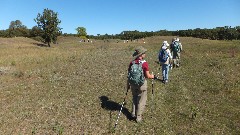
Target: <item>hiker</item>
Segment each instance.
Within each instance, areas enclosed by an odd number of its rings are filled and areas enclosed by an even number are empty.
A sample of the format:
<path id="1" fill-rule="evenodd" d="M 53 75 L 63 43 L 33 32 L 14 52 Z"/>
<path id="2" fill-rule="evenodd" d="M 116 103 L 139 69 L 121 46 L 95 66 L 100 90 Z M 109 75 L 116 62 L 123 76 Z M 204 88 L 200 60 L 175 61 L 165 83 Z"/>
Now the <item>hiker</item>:
<path id="1" fill-rule="evenodd" d="M 158 54 L 159 61 L 162 67 L 162 74 L 163 80 L 162 80 L 164 84 L 168 83 L 168 79 L 169 79 L 168 77 L 170 62 L 172 58 L 172 56 L 170 50 L 168 49 L 169 45 L 167 41 L 163 41 L 163 43 L 159 52 L 159 56 Z"/>
<path id="2" fill-rule="evenodd" d="M 170 48 L 173 56 L 173 69 L 175 67 L 179 67 L 180 65 L 180 54 L 182 50 L 182 46 L 181 43 L 178 42 L 180 41 L 179 38 L 173 38 Z"/>
<path id="3" fill-rule="evenodd" d="M 128 72 L 127 88 L 129 89 L 131 86 L 132 96 L 133 96 L 132 99 L 133 104 L 132 105 L 132 116 L 136 121 L 137 122 L 141 122 L 142 120 L 142 115 L 144 111 L 147 99 L 147 80 L 146 78 L 152 79 L 156 79 L 156 76 L 149 73 L 149 68 L 148 63 L 144 59 L 146 56 L 145 52 L 146 54 L 147 49 L 146 49 L 141 46 L 137 47 L 133 55 L 133 59 L 129 65 Z"/>
<path id="4" fill-rule="evenodd" d="M 179 38 L 177 39 L 179 44 L 180 50 L 181 53 L 183 51 L 183 49 L 180 39 Z"/>

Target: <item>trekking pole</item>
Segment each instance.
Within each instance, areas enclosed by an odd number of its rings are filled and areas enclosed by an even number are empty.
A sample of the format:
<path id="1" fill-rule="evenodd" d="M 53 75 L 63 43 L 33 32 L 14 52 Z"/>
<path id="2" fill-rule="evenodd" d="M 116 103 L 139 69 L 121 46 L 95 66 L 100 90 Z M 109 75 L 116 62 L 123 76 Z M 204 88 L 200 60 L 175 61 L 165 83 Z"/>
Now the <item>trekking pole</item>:
<path id="1" fill-rule="evenodd" d="M 172 71 L 173 67 L 173 61 L 171 59 L 169 63 L 170 63 L 170 66 L 169 66 Z"/>
<path id="2" fill-rule="evenodd" d="M 114 130 L 115 129 L 118 123 L 119 118 L 122 110 L 123 108 L 123 106 L 125 102 L 127 95 L 128 91 L 128 87 L 127 90 L 127 92 L 125 94 L 124 100 L 121 106 L 121 108 L 118 114 L 118 116 L 116 122 L 114 126 Z"/>
<path id="3" fill-rule="evenodd" d="M 154 77 L 152 80 L 152 107 L 153 105 L 153 83 Z M 153 71 L 152 74 L 153 76 Z"/>

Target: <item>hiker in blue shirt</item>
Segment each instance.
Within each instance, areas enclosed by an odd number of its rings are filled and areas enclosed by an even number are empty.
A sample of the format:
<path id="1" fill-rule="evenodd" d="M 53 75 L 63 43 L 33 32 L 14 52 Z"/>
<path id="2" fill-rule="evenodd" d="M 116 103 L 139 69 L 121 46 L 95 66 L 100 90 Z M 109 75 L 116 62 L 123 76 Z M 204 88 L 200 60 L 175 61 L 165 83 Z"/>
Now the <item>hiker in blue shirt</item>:
<path id="1" fill-rule="evenodd" d="M 168 49 L 169 45 L 167 42 L 168 41 L 164 41 L 161 48 L 159 52 L 159 61 L 162 67 L 162 73 L 163 79 L 163 83 L 166 83 L 164 84 L 168 83 L 168 75 L 170 63 L 170 61 L 172 58 L 172 56 L 170 50 Z"/>

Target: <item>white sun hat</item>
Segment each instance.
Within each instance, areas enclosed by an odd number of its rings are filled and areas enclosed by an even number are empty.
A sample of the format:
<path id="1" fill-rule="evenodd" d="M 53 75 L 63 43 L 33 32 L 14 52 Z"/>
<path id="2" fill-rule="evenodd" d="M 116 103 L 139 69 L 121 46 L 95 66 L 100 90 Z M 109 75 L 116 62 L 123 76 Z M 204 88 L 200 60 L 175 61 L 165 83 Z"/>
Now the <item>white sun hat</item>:
<path id="1" fill-rule="evenodd" d="M 163 41 L 162 46 L 164 46 L 168 47 L 169 45 L 167 41 Z"/>

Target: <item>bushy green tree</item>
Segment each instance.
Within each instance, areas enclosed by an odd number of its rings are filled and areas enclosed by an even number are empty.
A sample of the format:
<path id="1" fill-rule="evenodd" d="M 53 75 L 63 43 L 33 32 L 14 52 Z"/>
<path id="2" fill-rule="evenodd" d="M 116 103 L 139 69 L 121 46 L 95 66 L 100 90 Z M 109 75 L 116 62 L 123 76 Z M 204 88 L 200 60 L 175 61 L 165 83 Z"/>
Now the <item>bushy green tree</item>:
<path id="1" fill-rule="evenodd" d="M 57 35 L 58 37 L 61 33 L 61 28 L 59 26 L 61 22 L 62 21 L 58 19 L 58 13 L 55 13 L 54 11 L 47 8 L 46 10 L 45 8 L 42 14 L 38 13 L 37 18 L 36 18 L 33 20 L 37 23 L 38 27 L 42 29 L 43 31 L 42 38 L 44 39 L 45 43 L 47 43 L 49 47 L 51 42 L 55 43 L 57 39 Z"/>
<path id="2" fill-rule="evenodd" d="M 77 34 L 78 36 L 85 39 L 87 35 L 86 28 L 84 27 L 78 27 L 77 29 L 76 27 Z"/>

